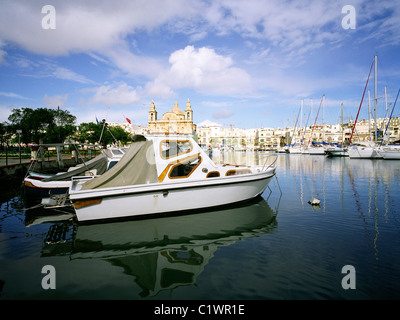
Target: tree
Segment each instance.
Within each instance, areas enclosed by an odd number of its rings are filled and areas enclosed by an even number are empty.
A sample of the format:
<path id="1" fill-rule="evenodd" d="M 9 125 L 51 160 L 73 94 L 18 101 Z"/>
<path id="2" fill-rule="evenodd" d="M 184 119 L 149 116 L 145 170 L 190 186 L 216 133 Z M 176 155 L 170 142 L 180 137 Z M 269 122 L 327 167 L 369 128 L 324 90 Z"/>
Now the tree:
<path id="1" fill-rule="evenodd" d="M 109 127 L 109 132 L 107 129 L 107 133 L 109 133 L 105 135 L 105 138 L 110 139 L 108 140 L 114 142 L 114 138 L 115 139 L 119 141 L 123 144 L 125 144 L 129 141 L 132 141 L 130 134 L 128 133 L 122 128 L 118 126 L 114 127 Z"/>
<path id="2" fill-rule="evenodd" d="M 99 141 L 101 134 L 102 128 L 102 124 L 96 124 L 92 122 L 88 122 L 90 123 L 81 123 L 78 128 L 78 130 L 75 135 L 76 140 L 82 142 L 95 143 Z"/>
<path id="3" fill-rule="evenodd" d="M 10 139 L 12 135 L 10 132 L 10 125 L 6 122 L 2 122 L 4 123 L 0 123 L 0 150 L 2 150 L 2 146 Z"/>
<path id="4" fill-rule="evenodd" d="M 103 119 L 103 122 L 96 124 L 92 122 L 88 123 L 82 123 L 79 125 L 78 132 L 75 139 L 81 142 L 95 143 L 100 141 L 100 144 L 104 145 L 114 144 L 116 140 L 122 142 L 120 143 L 125 144 L 129 141 L 132 141 L 130 134 L 125 131 L 120 126 L 112 127 L 107 125 Z"/>
<path id="5" fill-rule="evenodd" d="M 44 108 L 30 109 L 32 108 L 23 108 L 19 109 L 13 109 L 11 114 L 8 119 L 12 124 L 10 126 L 14 132 L 18 129 L 22 130 L 21 140 L 27 143 L 32 142 L 39 142 L 40 139 L 45 143 L 57 143 L 64 142 L 67 136 L 71 135 L 75 129 L 75 125 L 76 117 L 72 115 L 67 111 L 59 108 L 57 110 Z"/>

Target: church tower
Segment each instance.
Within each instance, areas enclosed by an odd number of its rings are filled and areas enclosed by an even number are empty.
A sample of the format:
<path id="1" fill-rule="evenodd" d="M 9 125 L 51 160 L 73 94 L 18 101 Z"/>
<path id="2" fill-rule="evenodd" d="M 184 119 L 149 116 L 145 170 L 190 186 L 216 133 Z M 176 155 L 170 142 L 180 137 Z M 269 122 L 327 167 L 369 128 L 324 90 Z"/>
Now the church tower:
<path id="1" fill-rule="evenodd" d="M 152 101 L 150 106 L 149 115 L 149 123 L 152 122 L 158 121 L 157 120 L 157 110 L 156 112 L 154 101 Z"/>
<path id="2" fill-rule="evenodd" d="M 148 118 L 148 132 L 153 134 L 162 133 L 192 134 L 196 131 L 196 126 L 193 122 L 193 111 L 189 100 L 188 98 L 185 111 L 184 112 L 180 109 L 177 102 L 174 103 L 174 108 L 164 113 L 161 119 L 157 119 L 157 110 L 156 112 L 154 101 L 152 101 L 150 106 Z"/>
<path id="3" fill-rule="evenodd" d="M 156 129 L 157 117 L 157 110 L 156 112 L 154 101 L 152 101 L 150 107 L 148 121 L 148 127 L 150 131 L 154 131 Z"/>
<path id="4" fill-rule="evenodd" d="M 185 114 L 185 119 L 186 121 L 190 121 L 193 122 L 193 111 L 191 107 L 191 106 L 189 98 L 186 105 Z"/>

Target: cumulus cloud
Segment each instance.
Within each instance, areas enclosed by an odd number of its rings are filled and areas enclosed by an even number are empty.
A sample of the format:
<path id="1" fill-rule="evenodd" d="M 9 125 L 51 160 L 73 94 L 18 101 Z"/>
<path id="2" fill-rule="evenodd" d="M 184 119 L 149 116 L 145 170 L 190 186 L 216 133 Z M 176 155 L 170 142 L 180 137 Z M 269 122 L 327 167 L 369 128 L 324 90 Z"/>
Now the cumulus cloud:
<path id="1" fill-rule="evenodd" d="M 134 52 L 129 47 L 130 40 L 139 31 L 151 32 L 162 27 L 169 33 L 186 34 L 192 42 L 202 40 L 209 34 L 220 36 L 234 33 L 246 39 L 259 40 L 266 40 L 269 47 L 278 48 L 291 59 L 322 47 L 326 43 L 340 41 L 344 36 L 341 27 L 342 12 L 340 8 L 348 2 L 309 0 L 301 1 L 283 0 L 249 0 L 243 1 L 221 0 L 206 1 L 186 0 L 121 0 L 117 2 L 101 0 L 95 2 L 76 0 L 53 0 L 52 4 L 56 10 L 56 29 L 44 30 L 40 24 L 45 16 L 41 11 L 44 2 L 25 0 L 2 2 L 0 17 L 0 64 L 4 59 L 6 52 L 5 45 L 11 42 L 29 51 L 46 55 L 67 55 L 73 53 L 97 53 L 97 57 L 105 58 L 111 61 L 121 70 L 131 75 L 142 75 L 153 78 L 161 72 L 161 66 L 157 59 Z M 374 1 L 354 0 L 353 4 L 357 10 L 358 30 L 367 30 L 369 38 L 380 39 L 388 43 L 400 41 L 398 30 L 400 25 L 399 19 L 400 5 L 395 1 L 386 0 Z M 369 23 L 378 17 L 383 20 L 375 27 Z"/>
<path id="2" fill-rule="evenodd" d="M 49 56 L 67 55 L 73 53 L 91 53 L 95 52 L 110 60 L 119 68 L 127 74 L 153 76 L 161 70 L 157 60 L 132 53 L 127 44 L 127 36 L 134 34 L 138 30 L 151 30 L 169 22 L 175 20 L 189 19 L 197 13 L 195 1 L 177 0 L 157 0 L 153 1 L 141 0 L 121 0 L 117 2 L 102 0 L 94 2 L 73 0 L 69 1 L 52 1 L 55 11 L 56 29 L 42 29 L 42 20 L 46 15 L 41 13 L 43 2 L 21 0 L 2 3 L 0 14 L 0 44 L 14 43 L 28 51 Z M 1 49 L 0 54 L 0 63 L 4 60 L 5 50 Z"/>
<path id="3" fill-rule="evenodd" d="M 139 28 L 154 28 L 176 17 L 181 17 L 190 12 L 190 4 L 182 0 L 164 0 L 156 1 L 138 0 L 134 1 L 124 0 L 113 2 L 102 0 L 94 2 L 73 0 L 69 1 L 57 0 L 52 1 L 55 11 L 56 29 L 43 29 L 41 24 L 46 15 L 40 12 L 45 3 L 36 1 L 21 0 L 2 3 L 2 9 L 0 13 L 0 39 L 14 42 L 33 52 L 52 55 L 61 55 L 73 52 L 83 52 L 111 47 L 128 34 Z"/>
<path id="4" fill-rule="evenodd" d="M 161 90 L 161 95 L 168 93 L 172 93 L 174 89 L 187 88 L 193 88 L 201 93 L 214 94 L 234 94 L 238 95 L 248 93 L 252 91 L 251 79 L 249 75 L 245 70 L 233 66 L 233 62 L 230 57 L 217 54 L 214 49 L 204 47 L 197 49 L 192 46 L 188 46 L 183 49 L 175 51 L 170 55 L 169 60 L 170 65 L 169 69 L 161 73 L 152 83 L 148 84 L 148 88 L 149 92 L 156 93 L 157 89 Z"/>
<path id="5" fill-rule="evenodd" d="M 105 85 L 95 88 L 88 90 L 95 93 L 90 100 L 91 103 L 101 103 L 107 106 L 116 106 L 114 105 L 125 106 L 130 105 L 139 101 L 140 100 L 139 95 L 136 89 L 123 82 L 113 85 Z"/>

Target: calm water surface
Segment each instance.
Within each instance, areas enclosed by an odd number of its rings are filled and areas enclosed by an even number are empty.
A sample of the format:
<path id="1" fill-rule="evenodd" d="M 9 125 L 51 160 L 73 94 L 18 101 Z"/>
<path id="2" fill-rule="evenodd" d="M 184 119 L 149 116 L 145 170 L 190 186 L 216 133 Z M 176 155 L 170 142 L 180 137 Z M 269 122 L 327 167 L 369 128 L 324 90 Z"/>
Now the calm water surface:
<path id="1" fill-rule="evenodd" d="M 43 209 L 30 209 L 35 203 L 27 202 L 19 190 L 2 197 L 0 217 L 0 299 L 321 299 L 400 299 L 400 161 L 358 160 L 346 158 L 329 159 L 322 156 L 292 155 L 279 155 L 277 174 L 261 197 L 244 205 L 229 207 L 223 210 L 206 211 L 193 214 L 136 221 L 129 221 L 80 226 L 76 224 L 65 211 L 51 211 Z M 228 163 L 261 163 L 263 159 L 253 153 L 228 153 L 218 156 Z M 56 290 L 44 290 L 41 285 L 44 275 L 41 271 L 44 265 L 53 265 L 56 271 Z M 342 279 L 347 275 L 340 272 L 345 265 L 353 266 L 356 272 L 355 289 L 343 290 Z M 322 201 L 318 208 L 307 203 L 314 197 Z"/>

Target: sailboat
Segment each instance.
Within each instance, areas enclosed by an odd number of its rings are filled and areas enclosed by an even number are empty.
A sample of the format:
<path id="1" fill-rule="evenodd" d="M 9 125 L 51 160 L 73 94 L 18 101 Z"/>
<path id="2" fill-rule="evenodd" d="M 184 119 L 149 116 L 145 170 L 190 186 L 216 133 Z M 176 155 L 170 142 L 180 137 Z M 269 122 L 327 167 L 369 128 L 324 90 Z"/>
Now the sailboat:
<path id="1" fill-rule="evenodd" d="M 344 143 L 343 126 L 343 102 L 341 105 L 341 122 L 342 140 L 342 144 L 341 142 L 342 147 L 332 148 L 328 148 L 326 151 L 327 156 L 330 157 L 345 157 L 349 156 L 349 155 L 346 148 L 343 147 Z"/>
<path id="2" fill-rule="evenodd" d="M 321 106 L 322 103 L 323 105 L 325 98 L 325 93 L 322 97 L 317 114 L 315 120 L 313 128 L 309 139 L 307 149 L 306 147 L 305 153 L 307 153 L 311 155 L 325 155 L 325 151 L 324 147 L 314 146 L 312 142 L 310 147 L 310 144 L 315 126 L 316 126 L 316 123 Z"/>
<path id="3" fill-rule="evenodd" d="M 298 119 L 300 114 L 302 113 L 303 101 L 302 99 L 301 104 L 301 106 L 299 110 L 299 112 L 296 119 L 292 137 L 291 141 L 294 142 L 293 144 L 289 145 L 288 152 L 288 153 L 293 154 L 301 154 L 301 147 L 300 145 L 296 145 L 295 138 L 297 126 Z"/>
<path id="4" fill-rule="evenodd" d="M 357 122 L 357 121 L 364 97 L 365 93 L 369 80 L 373 65 L 375 67 L 374 71 L 375 85 L 375 98 L 374 96 L 375 104 L 375 142 L 370 141 L 360 142 L 349 146 L 348 151 L 349 157 L 352 159 L 375 159 L 382 158 L 380 154 L 377 151 L 377 144 L 376 146 L 377 138 L 376 120 L 377 98 L 377 55 L 375 55 L 370 70 L 361 101 L 355 122 L 353 128 L 349 142 L 350 144 L 352 139 L 353 135 Z"/>
<path id="5" fill-rule="evenodd" d="M 378 154 L 384 159 L 391 160 L 400 160 L 400 145 L 389 145 L 389 144 L 383 147 L 381 145 L 378 150 Z M 400 92 L 400 88 L 399 88 L 395 101 L 394 105 L 392 109 L 390 117 L 385 130 L 384 137 L 386 136 L 386 133 L 390 123 L 393 113 L 393 111 L 397 102 L 398 97 Z"/>

